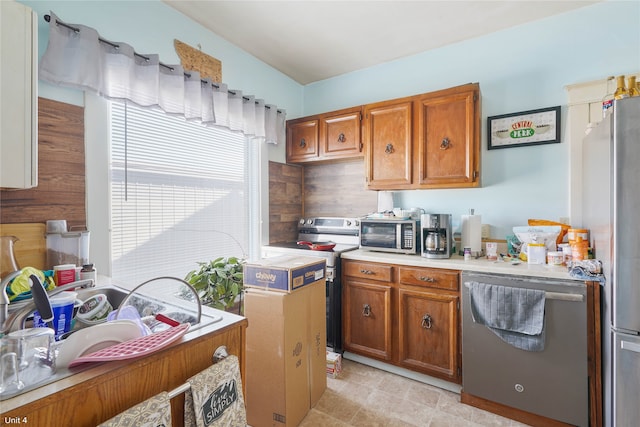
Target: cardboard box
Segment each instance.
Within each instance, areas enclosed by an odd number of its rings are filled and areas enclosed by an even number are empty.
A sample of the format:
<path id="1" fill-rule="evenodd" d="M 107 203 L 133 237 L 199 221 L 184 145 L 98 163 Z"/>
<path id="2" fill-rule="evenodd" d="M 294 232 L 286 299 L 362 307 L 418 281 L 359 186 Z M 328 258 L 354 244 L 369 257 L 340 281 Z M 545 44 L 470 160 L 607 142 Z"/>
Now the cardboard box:
<path id="1" fill-rule="evenodd" d="M 314 284 L 306 289 L 300 290 L 308 293 L 308 319 L 309 367 L 310 395 L 310 408 L 314 407 L 320 399 L 327 387 L 326 368 L 326 349 L 327 345 L 326 328 L 326 280 L 321 280 L 319 285 Z"/>
<path id="2" fill-rule="evenodd" d="M 245 264 L 243 268 L 244 284 L 245 287 L 255 287 L 264 289 L 277 291 L 290 292 L 313 283 L 319 280 L 324 280 L 326 276 L 326 260 L 323 258 L 283 255 L 278 257 L 268 258 L 250 263 Z"/>
<path id="3" fill-rule="evenodd" d="M 320 280 L 289 293 L 254 288 L 245 289 L 245 314 L 249 323 L 246 334 L 246 376 L 245 380 L 247 421 L 252 427 L 273 426 L 297 426 L 326 389 L 326 313 L 325 280 Z M 322 364 L 318 355 L 322 355 Z"/>
<path id="4" fill-rule="evenodd" d="M 342 358 L 341 354 L 335 353 L 330 351 L 326 351 L 326 373 L 327 377 L 332 378 L 337 378 L 342 370 L 341 362 Z"/>

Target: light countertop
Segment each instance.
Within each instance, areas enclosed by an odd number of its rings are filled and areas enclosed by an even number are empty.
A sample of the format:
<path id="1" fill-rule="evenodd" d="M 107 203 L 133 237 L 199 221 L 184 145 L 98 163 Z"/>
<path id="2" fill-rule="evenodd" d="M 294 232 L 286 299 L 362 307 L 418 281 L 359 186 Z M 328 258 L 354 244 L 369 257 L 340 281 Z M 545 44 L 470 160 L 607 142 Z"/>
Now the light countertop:
<path id="1" fill-rule="evenodd" d="M 408 266 L 436 268 L 487 273 L 502 274 L 571 280 L 579 280 L 570 276 L 565 266 L 540 265 L 527 264 L 525 261 L 518 264 L 512 264 L 508 262 L 487 260 L 486 257 L 465 261 L 463 257 L 458 255 L 453 255 L 448 259 L 428 259 L 418 254 L 412 255 L 370 251 L 361 249 L 342 253 L 340 258 L 352 260 L 385 263 Z"/>

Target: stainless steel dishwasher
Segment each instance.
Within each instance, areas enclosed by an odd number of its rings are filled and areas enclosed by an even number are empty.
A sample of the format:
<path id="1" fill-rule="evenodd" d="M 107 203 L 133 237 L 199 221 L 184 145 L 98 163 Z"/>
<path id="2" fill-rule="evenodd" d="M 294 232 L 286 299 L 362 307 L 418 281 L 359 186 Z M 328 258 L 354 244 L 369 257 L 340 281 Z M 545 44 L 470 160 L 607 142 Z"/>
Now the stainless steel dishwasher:
<path id="1" fill-rule="evenodd" d="M 577 426 L 588 426 L 589 418 L 586 287 L 582 281 L 562 280 L 462 272 L 462 361 L 463 393 Z M 469 283 L 473 282 L 518 288 L 545 290 L 544 321 L 544 349 L 540 351 L 521 350 L 506 343 L 487 327 L 474 322 L 471 312 Z"/>

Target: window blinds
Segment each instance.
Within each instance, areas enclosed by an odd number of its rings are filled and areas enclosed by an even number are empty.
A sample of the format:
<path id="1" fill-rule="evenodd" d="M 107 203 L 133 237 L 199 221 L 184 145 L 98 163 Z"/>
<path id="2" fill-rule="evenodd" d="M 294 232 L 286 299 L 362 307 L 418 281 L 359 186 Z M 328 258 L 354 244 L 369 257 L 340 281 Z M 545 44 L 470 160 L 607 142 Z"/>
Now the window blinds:
<path id="1" fill-rule="evenodd" d="M 188 272 L 198 267 L 197 262 L 205 262 L 221 256 L 246 257 L 249 239 L 249 206 L 248 150 L 253 146 L 242 133 L 186 121 L 157 110 L 143 109 L 130 104 L 111 102 L 111 229 L 112 273 L 114 280 L 127 285 L 136 285 L 153 277 L 164 276 L 185 277 Z"/>

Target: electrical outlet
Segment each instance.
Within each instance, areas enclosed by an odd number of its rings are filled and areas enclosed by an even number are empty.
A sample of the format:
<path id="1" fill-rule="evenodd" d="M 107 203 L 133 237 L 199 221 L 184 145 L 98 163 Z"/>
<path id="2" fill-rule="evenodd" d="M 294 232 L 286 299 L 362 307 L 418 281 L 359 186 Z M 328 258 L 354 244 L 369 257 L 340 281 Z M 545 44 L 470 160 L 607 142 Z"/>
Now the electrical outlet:
<path id="1" fill-rule="evenodd" d="M 558 222 L 566 225 L 570 225 L 570 218 L 568 217 L 560 217 Z"/>
<path id="2" fill-rule="evenodd" d="M 482 239 L 486 239 L 490 238 L 490 225 L 486 224 L 482 224 L 481 227 L 481 237 Z"/>

